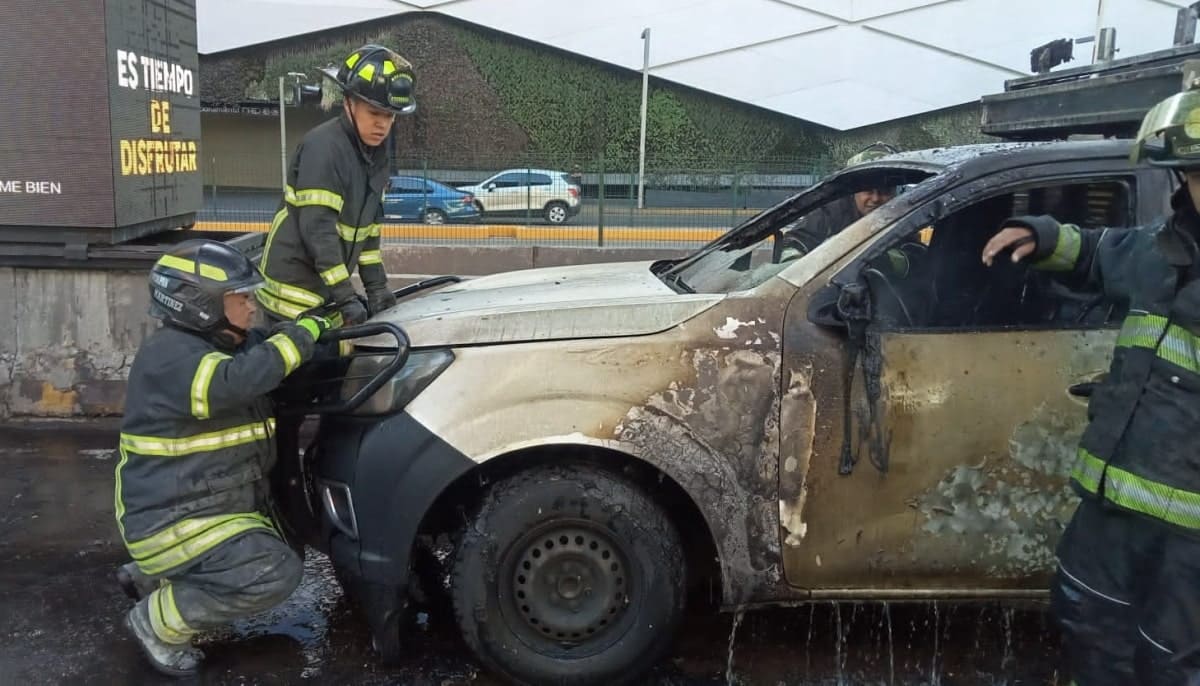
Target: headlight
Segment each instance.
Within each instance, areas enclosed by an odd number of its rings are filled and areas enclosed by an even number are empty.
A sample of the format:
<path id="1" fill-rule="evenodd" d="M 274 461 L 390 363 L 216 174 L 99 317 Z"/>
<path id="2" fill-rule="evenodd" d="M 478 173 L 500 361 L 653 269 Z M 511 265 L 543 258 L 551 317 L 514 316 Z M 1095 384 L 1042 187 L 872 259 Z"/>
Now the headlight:
<path id="1" fill-rule="evenodd" d="M 400 411 L 420 393 L 454 361 L 453 351 L 446 349 L 412 351 L 404 366 L 375 393 L 355 410 L 353 414 L 368 415 L 388 414 Z M 350 363 L 341 390 L 341 400 L 347 400 L 351 397 L 385 367 L 392 358 L 388 356 L 372 356 L 355 357 Z"/>

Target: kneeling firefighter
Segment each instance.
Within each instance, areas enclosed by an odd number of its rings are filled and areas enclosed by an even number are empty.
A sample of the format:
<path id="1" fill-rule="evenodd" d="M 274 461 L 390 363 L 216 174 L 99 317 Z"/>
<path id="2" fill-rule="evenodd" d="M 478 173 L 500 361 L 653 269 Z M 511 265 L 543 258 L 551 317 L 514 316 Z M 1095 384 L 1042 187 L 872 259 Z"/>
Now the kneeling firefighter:
<path id="1" fill-rule="evenodd" d="M 182 243 L 157 261 L 150 273 L 151 313 L 163 323 L 141 346 L 132 365 L 120 438 L 120 461 L 116 469 L 115 512 L 120 533 L 133 560 L 118 571 L 118 580 L 137 601 L 124 620 L 153 666 L 165 674 L 182 677 L 196 672 L 204 655 L 191 645 L 192 635 L 271 608 L 286 599 L 302 579 L 302 561 L 281 537 L 271 517 L 267 477 L 276 459 L 272 404 L 267 394 L 312 355 L 318 339 L 332 324 L 324 318 L 308 317 L 277 325 L 273 334 L 250 328 L 256 313 L 254 294 L 264 283 L 250 259 L 221 242 L 199 240 Z"/>

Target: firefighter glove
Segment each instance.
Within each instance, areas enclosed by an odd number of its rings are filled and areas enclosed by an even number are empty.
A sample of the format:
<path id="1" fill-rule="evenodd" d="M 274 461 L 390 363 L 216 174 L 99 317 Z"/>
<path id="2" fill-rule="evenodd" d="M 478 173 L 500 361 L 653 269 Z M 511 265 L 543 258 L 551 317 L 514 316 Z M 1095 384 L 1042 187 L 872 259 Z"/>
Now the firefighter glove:
<path id="1" fill-rule="evenodd" d="M 368 292 L 367 296 L 368 302 L 368 309 L 371 315 L 377 314 L 395 305 L 396 299 L 393 293 L 386 287 Z"/>
<path id="2" fill-rule="evenodd" d="M 307 331 L 312 337 L 315 343 L 326 331 L 336 328 L 331 320 L 325 317 L 309 315 L 296 320 L 296 324 Z"/>
<path id="3" fill-rule="evenodd" d="M 342 316 L 343 324 L 347 326 L 353 326 L 365 322 L 368 317 L 368 313 L 366 308 L 358 297 L 356 297 L 343 302 L 338 309 Z"/>

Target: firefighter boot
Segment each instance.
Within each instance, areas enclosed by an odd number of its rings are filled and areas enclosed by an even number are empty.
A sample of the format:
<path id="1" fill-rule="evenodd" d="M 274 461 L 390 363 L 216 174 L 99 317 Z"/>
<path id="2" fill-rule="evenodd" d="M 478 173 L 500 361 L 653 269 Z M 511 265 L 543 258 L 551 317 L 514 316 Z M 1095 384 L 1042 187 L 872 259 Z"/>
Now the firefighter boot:
<path id="1" fill-rule="evenodd" d="M 119 567 L 115 574 L 116 580 L 126 595 L 137 602 L 147 596 L 157 588 L 156 582 L 141 571 L 133 561 Z"/>
<path id="2" fill-rule="evenodd" d="M 134 636 L 143 652 L 153 667 L 162 674 L 174 677 L 195 676 L 204 657 L 203 653 L 188 643 L 175 645 L 164 642 L 154 631 L 149 614 L 149 605 L 147 600 L 141 600 L 130 610 L 125 619 L 126 626 Z"/>

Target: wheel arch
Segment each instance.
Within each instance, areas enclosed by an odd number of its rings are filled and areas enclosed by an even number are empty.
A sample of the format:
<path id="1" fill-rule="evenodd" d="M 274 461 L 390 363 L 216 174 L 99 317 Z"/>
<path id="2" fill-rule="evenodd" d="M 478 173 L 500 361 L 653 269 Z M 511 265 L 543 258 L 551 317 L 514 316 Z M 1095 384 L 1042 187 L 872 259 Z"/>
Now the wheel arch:
<path id="1" fill-rule="evenodd" d="M 681 536 L 693 592 L 705 591 L 711 599 L 718 600 L 725 585 L 721 552 L 718 548 L 711 524 L 695 499 L 679 481 L 653 464 L 630 453 L 610 447 L 578 443 L 548 443 L 540 445 L 520 447 L 500 453 L 480 463 L 448 485 L 437 497 L 421 519 L 409 558 L 416 559 L 417 547 L 422 539 L 453 532 L 479 507 L 490 483 L 539 466 L 572 462 L 597 467 L 633 482 L 655 502 L 660 505 Z"/>

